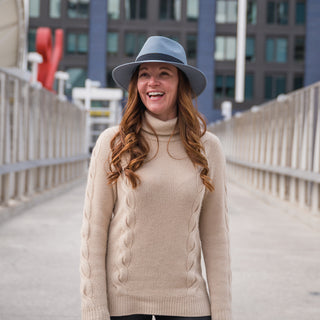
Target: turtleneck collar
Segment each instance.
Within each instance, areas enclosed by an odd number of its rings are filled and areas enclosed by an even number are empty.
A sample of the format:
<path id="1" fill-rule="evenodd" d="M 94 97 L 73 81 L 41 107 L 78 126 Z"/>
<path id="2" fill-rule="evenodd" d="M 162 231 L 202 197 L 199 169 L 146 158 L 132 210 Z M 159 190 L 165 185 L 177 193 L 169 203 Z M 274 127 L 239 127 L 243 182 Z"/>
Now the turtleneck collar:
<path id="1" fill-rule="evenodd" d="M 147 126 L 146 121 L 153 127 L 158 136 L 170 136 L 174 130 L 174 134 L 175 134 L 179 133 L 178 128 L 175 128 L 176 123 L 178 118 L 176 117 L 172 119 L 165 121 L 163 121 L 153 116 L 148 112 L 145 112 L 144 115 L 145 119 L 143 120 L 142 129 L 144 131 L 150 134 L 154 135 L 153 131 Z"/>

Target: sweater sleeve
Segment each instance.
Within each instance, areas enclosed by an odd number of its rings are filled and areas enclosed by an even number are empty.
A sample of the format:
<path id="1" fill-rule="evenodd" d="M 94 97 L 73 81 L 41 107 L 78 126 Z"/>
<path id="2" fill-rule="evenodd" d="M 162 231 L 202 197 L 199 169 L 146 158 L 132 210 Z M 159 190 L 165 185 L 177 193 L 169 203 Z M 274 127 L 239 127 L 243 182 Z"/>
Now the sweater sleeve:
<path id="1" fill-rule="evenodd" d="M 110 319 L 107 301 L 106 270 L 106 255 L 109 223 L 111 219 L 116 196 L 115 186 L 108 184 L 106 174 L 108 169 L 107 162 L 110 151 L 110 141 L 115 132 L 113 128 L 104 131 L 99 137 L 93 150 L 88 172 L 87 184 L 84 203 L 83 217 L 81 231 L 80 270 L 81 290 L 81 302 L 82 320 L 106 320 Z"/>
<path id="2" fill-rule="evenodd" d="M 207 155 L 209 166 L 209 174 L 212 180 L 215 190 L 212 192 L 206 190 L 201 211 L 199 225 L 201 242 L 206 271 L 210 297 L 212 320 L 232 320 L 231 301 L 231 275 L 229 243 L 229 235 L 227 197 L 226 177 L 225 170 L 225 158 L 221 144 L 217 137 L 210 133 L 206 133 L 207 138 L 204 144 Z"/>

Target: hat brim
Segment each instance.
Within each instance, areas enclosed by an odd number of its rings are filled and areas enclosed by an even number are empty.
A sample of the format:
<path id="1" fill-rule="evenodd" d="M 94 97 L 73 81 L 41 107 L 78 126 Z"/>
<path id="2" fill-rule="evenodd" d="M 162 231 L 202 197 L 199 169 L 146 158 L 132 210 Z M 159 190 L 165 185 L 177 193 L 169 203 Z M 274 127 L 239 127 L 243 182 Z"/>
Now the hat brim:
<path id="1" fill-rule="evenodd" d="M 202 93 L 206 86 L 207 81 L 205 75 L 198 69 L 194 67 L 180 63 L 164 61 L 162 60 L 146 60 L 148 61 L 143 61 L 127 63 L 119 66 L 112 70 L 112 76 L 117 85 L 121 87 L 127 91 L 133 74 L 140 64 L 151 62 L 167 63 L 172 65 L 176 67 L 181 70 L 185 74 L 189 81 L 195 95 L 198 96 Z"/>

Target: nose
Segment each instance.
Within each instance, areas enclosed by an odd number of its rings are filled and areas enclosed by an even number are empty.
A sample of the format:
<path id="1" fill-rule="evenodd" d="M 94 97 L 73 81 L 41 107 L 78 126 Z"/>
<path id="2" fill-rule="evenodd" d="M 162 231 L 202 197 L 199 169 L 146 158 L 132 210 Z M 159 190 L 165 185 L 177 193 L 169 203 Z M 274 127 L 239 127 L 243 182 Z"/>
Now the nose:
<path id="1" fill-rule="evenodd" d="M 149 85 L 154 86 L 159 84 L 159 81 L 157 77 L 155 76 L 150 76 L 149 81 Z"/>

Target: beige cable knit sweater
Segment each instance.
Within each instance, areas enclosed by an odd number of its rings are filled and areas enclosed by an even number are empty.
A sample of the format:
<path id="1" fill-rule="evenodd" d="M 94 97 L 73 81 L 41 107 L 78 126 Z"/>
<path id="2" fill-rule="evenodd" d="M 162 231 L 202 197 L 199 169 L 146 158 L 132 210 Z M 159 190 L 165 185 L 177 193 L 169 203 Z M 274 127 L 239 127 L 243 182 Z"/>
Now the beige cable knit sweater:
<path id="1" fill-rule="evenodd" d="M 220 143 L 217 137 L 207 132 L 202 139 L 208 159 L 211 177 L 216 189 L 212 192 L 206 190 L 199 175 L 199 168 L 195 168 L 186 153 L 177 131 L 168 143 L 169 138 L 174 129 L 177 119 L 162 121 L 146 113 L 147 119 L 155 129 L 159 138 L 159 149 L 157 154 L 157 138 L 146 125 L 142 126 L 150 148 L 150 153 L 146 162 L 137 172 L 141 179 L 141 184 L 134 190 L 122 175 L 114 185 L 109 185 L 106 178 L 107 162 L 110 152 L 110 141 L 118 128 L 109 128 L 100 135 L 93 152 L 90 164 L 85 200 L 82 230 L 81 261 L 82 320 L 107 320 L 112 316 L 135 314 L 145 314 L 183 316 L 206 316 L 211 314 L 213 320 L 231 320 L 231 280 L 225 172 L 225 160 Z M 203 251 L 210 296 L 208 293 L 201 269 L 201 247 Z"/>

